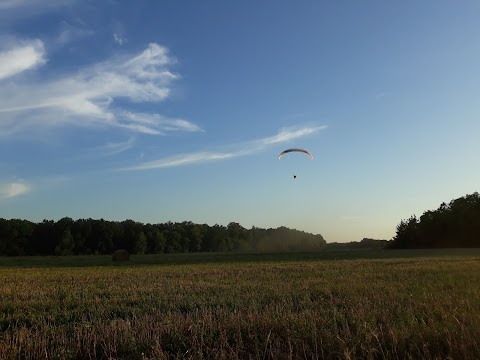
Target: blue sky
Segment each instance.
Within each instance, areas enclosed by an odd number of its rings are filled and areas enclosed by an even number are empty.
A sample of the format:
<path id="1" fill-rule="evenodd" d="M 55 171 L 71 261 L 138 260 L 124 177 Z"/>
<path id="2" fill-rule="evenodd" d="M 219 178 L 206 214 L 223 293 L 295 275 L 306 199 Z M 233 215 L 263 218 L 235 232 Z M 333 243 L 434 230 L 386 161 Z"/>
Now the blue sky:
<path id="1" fill-rule="evenodd" d="M 226 225 L 233 220 L 248 228 L 285 226 L 323 235 L 327 241 L 355 241 L 366 237 L 391 239 L 399 220 L 438 207 L 440 203 L 479 190 L 480 116 L 480 3 L 476 1 L 300 1 L 98 1 L 76 0 L 0 0 L 0 217 L 38 220 L 68 217 L 150 222 L 183 221 Z M 291 146 L 311 150 L 314 160 L 296 153 L 278 160 L 278 153 Z"/>

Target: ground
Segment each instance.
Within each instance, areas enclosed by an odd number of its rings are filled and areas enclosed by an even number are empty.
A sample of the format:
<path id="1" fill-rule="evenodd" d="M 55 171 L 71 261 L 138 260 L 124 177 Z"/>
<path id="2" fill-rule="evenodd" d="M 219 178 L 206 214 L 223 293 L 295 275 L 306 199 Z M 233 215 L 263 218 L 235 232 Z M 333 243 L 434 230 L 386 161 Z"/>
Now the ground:
<path id="1" fill-rule="evenodd" d="M 273 359 L 322 358 L 352 359 L 357 358 L 452 358 L 473 359 L 480 357 L 480 252 L 475 250 L 417 250 L 339 251 L 312 253 L 248 254 L 189 254 L 132 256 L 129 263 L 112 263 L 111 256 L 0 258 L 0 359 L 33 358 L 79 359 L 100 358 L 150 359 L 167 358 L 217 359 L 224 358 L 269 358 Z"/>

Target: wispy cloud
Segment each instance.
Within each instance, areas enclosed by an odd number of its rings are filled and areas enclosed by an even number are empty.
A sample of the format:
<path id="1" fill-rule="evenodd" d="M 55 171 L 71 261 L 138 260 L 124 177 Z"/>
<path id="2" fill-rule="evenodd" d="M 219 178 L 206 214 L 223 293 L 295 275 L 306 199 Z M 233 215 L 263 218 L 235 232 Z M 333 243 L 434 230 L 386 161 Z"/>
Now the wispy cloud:
<path id="1" fill-rule="evenodd" d="M 218 152 L 219 153 L 211 152 L 200 152 L 196 153 L 184 154 L 172 157 L 165 158 L 154 161 L 142 163 L 142 164 L 128 168 L 120 169 L 121 170 L 143 170 L 163 168 L 172 167 L 206 162 L 214 160 L 222 160 L 238 156 L 240 155 L 238 153 Z"/>
<path id="2" fill-rule="evenodd" d="M 89 158 L 93 156 L 97 158 L 100 157 L 105 157 L 110 156 L 117 155 L 126 151 L 134 147 L 136 141 L 134 137 L 131 137 L 124 141 L 114 142 L 107 142 L 106 144 L 90 148 L 79 158 L 83 158 L 85 157 Z"/>
<path id="3" fill-rule="evenodd" d="M 114 42 L 120 45 L 122 45 L 127 42 L 127 39 L 124 37 L 123 37 L 116 33 L 114 33 L 113 36 Z"/>
<path id="4" fill-rule="evenodd" d="M 0 199 L 13 198 L 27 193 L 31 190 L 31 186 L 28 184 L 22 181 L 13 181 L 15 182 L 4 183 L 0 183 Z"/>
<path id="5" fill-rule="evenodd" d="M 59 34 L 55 40 L 55 43 L 59 45 L 64 45 L 76 40 L 90 36 L 94 35 L 95 31 L 88 29 L 84 29 L 73 25 L 63 20 L 60 25 L 60 30 Z"/>
<path id="6" fill-rule="evenodd" d="M 8 78 L 27 70 L 32 69 L 45 63 L 45 49 L 42 41 L 35 39 L 36 40 L 20 41 L 15 44 L 11 44 L 11 46 L 6 48 L 0 49 L 0 80 Z M 9 43 L 14 40 L 10 40 Z"/>
<path id="7" fill-rule="evenodd" d="M 165 47 L 152 43 L 142 53 L 129 57 L 116 57 L 80 70 L 74 74 L 66 75 L 52 80 L 44 79 L 40 81 L 36 80 L 26 84 L 0 83 L 0 132 L 10 133 L 27 129 L 33 126 L 44 126 L 63 125 L 120 127 L 130 131 L 154 135 L 163 134 L 167 131 L 199 131 L 199 127 L 183 119 L 170 119 L 157 114 L 136 113 L 117 104 L 116 99 L 128 99 L 129 103 L 142 102 L 160 102 L 169 97 L 172 91 L 172 82 L 180 77 L 168 68 L 175 62 Z"/>
<path id="8" fill-rule="evenodd" d="M 299 129 L 285 128 L 280 130 L 279 133 L 273 136 L 264 138 L 257 141 L 260 145 L 268 145 L 280 143 L 287 142 L 294 139 L 303 137 L 307 135 L 315 133 L 328 127 L 324 124 L 323 126 L 311 127 L 297 128 Z"/>
<path id="9" fill-rule="evenodd" d="M 149 129 L 151 134 L 164 134 L 168 132 L 179 131 L 183 131 L 194 132 L 203 130 L 199 126 L 183 119 L 175 118 L 169 118 L 158 114 L 138 113 L 124 112 L 119 118 L 119 123 L 121 127 L 121 118 L 125 119 L 129 125 L 141 126 Z"/>
<path id="10" fill-rule="evenodd" d="M 133 137 L 123 142 L 109 143 L 108 143 L 101 148 L 102 149 L 104 150 L 104 154 L 109 155 L 119 154 L 120 153 L 132 148 L 135 142 L 135 140 Z"/>
<path id="11" fill-rule="evenodd" d="M 147 162 L 132 166 L 123 168 L 116 170 L 125 171 L 129 171 L 155 169 L 195 164 L 219 160 L 224 160 L 252 154 L 263 150 L 266 148 L 275 144 L 283 143 L 309 135 L 316 133 L 327 128 L 326 124 L 325 126 L 294 128 L 283 128 L 275 135 L 243 143 L 230 146 L 234 150 L 226 151 L 196 152 L 161 158 L 153 161 Z"/>

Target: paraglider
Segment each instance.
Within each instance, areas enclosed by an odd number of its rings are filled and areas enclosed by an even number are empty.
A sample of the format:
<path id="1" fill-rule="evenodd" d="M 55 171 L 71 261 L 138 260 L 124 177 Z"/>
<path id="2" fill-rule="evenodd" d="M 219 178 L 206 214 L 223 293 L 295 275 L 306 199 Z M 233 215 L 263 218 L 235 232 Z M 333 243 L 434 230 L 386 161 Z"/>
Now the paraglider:
<path id="1" fill-rule="evenodd" d="M 283 151 L 279 154 L 278 159 L 280 159 L 286 154 L 292 152 L 298 152 L 303 153 L 310 157 L 312 159 L 313 159 L 313 155 L 308 151 L 304 149 L 298 148 L 291 148 Z M 293 178 L 296 179 L 296 174 L 293 174 Z"/>
<path id="2" fill-rule="evenodd" d="M 278 159 L 281 159 L 282 156 L 287 153 L 294 152 L 301 152 L 306 154 L 312 159 L 313 159 L 313 155 L 308 151 L 304 149 L 298 148 L 290 148 L 292 149 L 287 149 L 283 151 L 279 154 Z"/>

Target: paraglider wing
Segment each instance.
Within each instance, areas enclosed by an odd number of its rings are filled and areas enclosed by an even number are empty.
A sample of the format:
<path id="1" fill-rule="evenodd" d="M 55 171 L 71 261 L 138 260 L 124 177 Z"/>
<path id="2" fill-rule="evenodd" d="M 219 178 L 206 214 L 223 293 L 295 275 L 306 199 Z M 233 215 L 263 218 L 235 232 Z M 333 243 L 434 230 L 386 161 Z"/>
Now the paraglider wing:
<path id="1" fill-rule="evenodd" d="M 279 154 L 278 159 L 281 159 L 282 156 L 287 153 L 292 152 L 300 152 L 304 153 L 310 157 L 312 159 L 313 159 L 313 155 L 308 151 L 304 149 L 296 148 L 290 148 L 292 149 L 287 149 L 283 151 Z"/>

